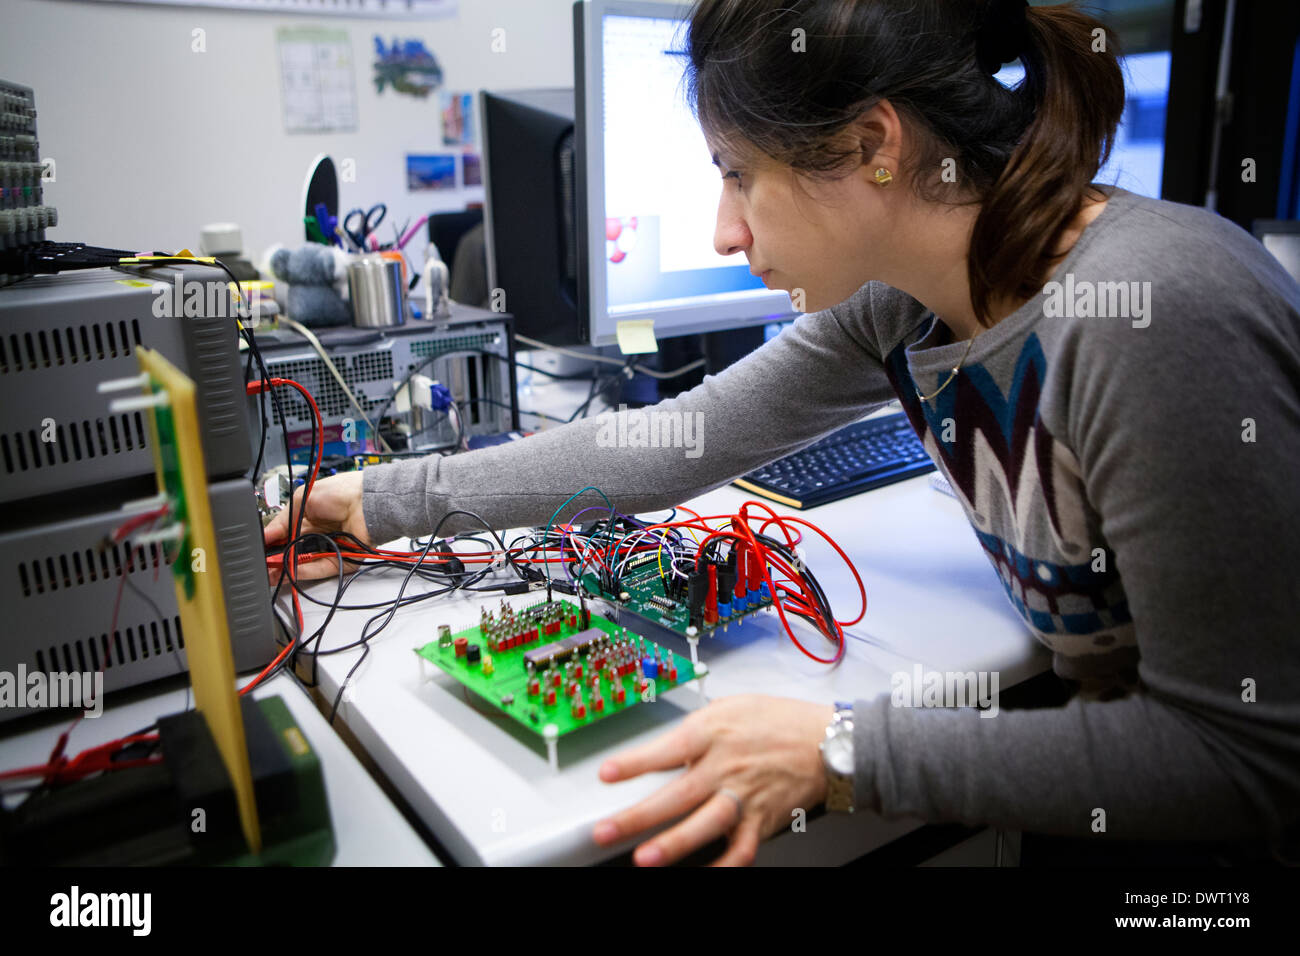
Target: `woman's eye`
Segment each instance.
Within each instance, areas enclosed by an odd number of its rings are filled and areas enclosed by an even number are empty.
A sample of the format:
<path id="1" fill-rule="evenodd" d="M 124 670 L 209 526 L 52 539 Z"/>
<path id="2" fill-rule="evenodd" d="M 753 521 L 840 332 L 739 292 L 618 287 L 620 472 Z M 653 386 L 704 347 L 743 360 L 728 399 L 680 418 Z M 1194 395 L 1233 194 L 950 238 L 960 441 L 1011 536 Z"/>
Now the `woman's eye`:
<path id="1" fill-rule="evenodd" d="M 739 171 L 733 170 L 726 173 L 723 178 L 725 179 L 730 178 L 734 178 L 736 181 L 738 189 L 743 190 L 742 174 Z"/>

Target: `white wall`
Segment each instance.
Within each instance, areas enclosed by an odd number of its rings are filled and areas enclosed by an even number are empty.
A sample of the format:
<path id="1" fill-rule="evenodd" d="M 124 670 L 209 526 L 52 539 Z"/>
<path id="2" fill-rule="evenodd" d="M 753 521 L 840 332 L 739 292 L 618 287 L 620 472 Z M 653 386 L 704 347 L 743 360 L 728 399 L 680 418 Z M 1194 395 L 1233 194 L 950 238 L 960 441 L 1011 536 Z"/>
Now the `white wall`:
<path id="1" fill-rule="evenodd" d="M 406 152 L 451 152 L 441 144 L 440 100 L 436 90 L 426 101 L 386 91 L 377 96 L 371 77 L 374 35 L 422 38 L 444 68 L 443 90 L 461 91 L 573 85 L 571 0 L 462 0 L 456 18 L 420 22 L 247 13 L 216 9 L 49 0 L 0 0 L 0 77 L 35 89 L 41 154 L 56 159 L 57 181 L 47 186 L 46 201 L 59 210 L 60 222 L 49 238 L 133 249 L 198 249 L 198 228 L 213 221 L 236 221 L 242 226 L 246 253 L 256 258 L 270 243 L 301 241 L 301 193 L 307 165 L 318 152 L 357 160 L 357 182 L 340 186 L 342 209 L 385 201 L 397 223 L 437 208 L 462 208 L 465 195 L 406 191 Z M 359 123 L 353 134 L 289 134 L 284 131 L 275 28 L 310 25 L 348 30 L 353 50 Z M 206 30 L 206 53 L 191 52 L 191 30 Z M 492 29 L 505 28 L 506 52 L 491 53 Z"/>

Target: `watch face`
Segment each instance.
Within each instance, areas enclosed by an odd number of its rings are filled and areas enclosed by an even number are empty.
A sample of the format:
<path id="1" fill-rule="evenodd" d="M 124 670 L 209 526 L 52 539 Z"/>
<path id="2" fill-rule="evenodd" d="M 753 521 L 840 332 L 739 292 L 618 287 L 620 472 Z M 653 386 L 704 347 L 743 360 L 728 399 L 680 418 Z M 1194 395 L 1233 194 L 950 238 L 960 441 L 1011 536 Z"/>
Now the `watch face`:
<path id="1" fill-rule="evenodd" d="M 835 773 L 846 776 L 851 776 L 854 772 L 851 734 L 845 733 L 838 733 L 826 740 L 824 744 L 825 762 Z"/>

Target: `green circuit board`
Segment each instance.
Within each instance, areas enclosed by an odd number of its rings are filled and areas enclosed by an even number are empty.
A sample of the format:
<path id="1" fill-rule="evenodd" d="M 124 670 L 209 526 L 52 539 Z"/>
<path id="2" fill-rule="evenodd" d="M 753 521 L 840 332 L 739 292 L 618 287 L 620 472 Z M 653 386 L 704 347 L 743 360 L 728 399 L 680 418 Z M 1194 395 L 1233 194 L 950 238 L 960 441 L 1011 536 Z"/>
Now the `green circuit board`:
<path id="1" fill-rule="evenodd" d="M 623 609 L 684 636 L 690 636 L 690 619 L 689 610 L 685 603 L 674 599 L 666 594 L 662 577 L 655 562 L 648 560 L 624 576 L 620 582 L 621 594 L 611 594 L 601 589 L 597 573 L 583 574 L 581 581 L 587 593 L 603 597 L 618 604 Z M 747 599 L 742 609 L 734 599 L 731 603 L 730 613 L 713 623 L 702 623 L 697 632 L 699 637 L 709 637 L 725 626 L 763 611 L 772 606 L 770 599 L 756 599 L 752 604 Z"/>
<path id="2" fill-rule="evenodd" d="M 695 678 L 690 660 L 595 614 L 586 615 L 574 601 L 537 602 L 517 610 L 504 600 L 498 609 L 482 609 L 479 625 L 453 633 L 447 625 L 439 626 L 437 639 L 415 650 L 495 709 L 541 736 L 551 724 L 559 737 L 653 699 L 656 695 Z"/>
<path id="3" fill-rule="evenodd" d="M 194 568 L 189 557 L 194 551 L 181 463 L 180 440 L 174 413 L 169 404 L 153 408 L 148 418 L 157 469 L 168 504 L 168 520 L 181 525 L 184 529 L 181 539 L 162 542 L 164 553 L 173 575 L 183 588 L 186 598 L 193 599 L 195 592 Z M 157 379 L 151 377 L 149 388 L 154 394 L 167 391 Z"/>

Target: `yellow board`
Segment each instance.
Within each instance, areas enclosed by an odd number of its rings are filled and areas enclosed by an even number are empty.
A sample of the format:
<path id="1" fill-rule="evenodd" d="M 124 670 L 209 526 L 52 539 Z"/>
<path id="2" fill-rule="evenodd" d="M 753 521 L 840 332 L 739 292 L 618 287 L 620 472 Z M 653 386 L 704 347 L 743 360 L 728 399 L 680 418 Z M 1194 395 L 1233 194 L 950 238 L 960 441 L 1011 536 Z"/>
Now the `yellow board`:
<path id="1" fill-rule="evenodd" d="M 235 672 L 215 536 L 208 494 L 207 472 L 201 444 L 194 383 L 158 353 L 143 347 L 137 349 L 140 367 L 151 379 L 145 391 L 167 393 L 174 432 L 174 445 L 178 460 L 166 468 L 155 415 L 148 415 L 159 490 L 171 498 L 165 475 L 178 471 L 185 504 L 186 539 L 192 549 L 201 549 L 202 570 L 194 570 L 192 596 L 188 596 L 179 576 L 174 579 L 196 707 L 204 715 L 234 786 L 243 834 L 253 854 L 261 851 L 261 836 L 239 698 L 235 688 Z M 195 554 L 180 553 L 176 561 L 195 562 Z"/>

